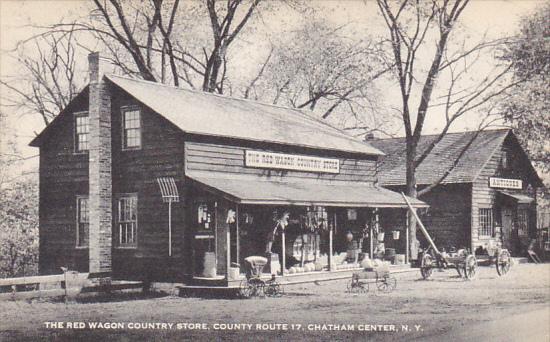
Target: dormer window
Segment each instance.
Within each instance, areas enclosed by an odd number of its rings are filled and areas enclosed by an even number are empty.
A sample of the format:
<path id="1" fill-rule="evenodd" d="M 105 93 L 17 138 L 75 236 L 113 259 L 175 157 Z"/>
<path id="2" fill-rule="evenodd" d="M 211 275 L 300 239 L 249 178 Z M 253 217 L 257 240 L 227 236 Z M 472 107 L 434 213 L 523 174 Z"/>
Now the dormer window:
<path id="1" fill-rule="evenodd" d="M 89 117 L 87 112 L 80 112 L 75 114 L 75 152 L 79 153 L 82 152 L 88 151 L 89 147 Z"/>
<path id="2" fill-rule="evenodd" d="M 140 110 L 137 108 L 125 108 L 122 110 L 123 138 L 123 145 L 123 149 L 141 149 L 141 127 Z"/>

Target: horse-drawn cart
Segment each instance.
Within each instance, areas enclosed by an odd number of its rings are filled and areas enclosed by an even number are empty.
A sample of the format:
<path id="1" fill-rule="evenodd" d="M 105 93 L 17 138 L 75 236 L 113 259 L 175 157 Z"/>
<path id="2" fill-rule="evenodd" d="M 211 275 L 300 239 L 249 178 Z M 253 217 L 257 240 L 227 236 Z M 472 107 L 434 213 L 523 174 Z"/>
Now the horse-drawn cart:
<path id="1" fill-rule="evenodd" d="M 420 267 L 421 274 L 424 279 L 428 279 L 431 275 L 434 268 L 442 269 L 455 268 L 460 276 L 468 280 L 475 277 L 477 268 L 477 261 L 476 256 L 466 249 L 461 249 L 457 251 L 451 251 L 448 253 L 440 252 L 431 238 L 416 212 L 412 207 L 406 196 L 402 193 L 404 199 L 408 206 L 410 211 L 415 218 L 423 234 L 430 245 L 423 253 L 421 258 Z M 498 275 L 504 275 L 510 270 L 511 264 L 511 260 L 510 253 L 505 249 L 495 248 L 489 251 L 490 255 L 488 260 L 496 265 Z"/>

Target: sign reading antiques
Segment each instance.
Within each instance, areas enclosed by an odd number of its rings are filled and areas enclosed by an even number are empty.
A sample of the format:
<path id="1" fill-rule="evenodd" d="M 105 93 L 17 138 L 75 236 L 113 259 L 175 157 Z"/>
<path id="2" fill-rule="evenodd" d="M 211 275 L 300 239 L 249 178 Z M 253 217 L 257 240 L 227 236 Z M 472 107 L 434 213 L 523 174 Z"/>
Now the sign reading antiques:
<path id="1" fill-rule="evenodd" d="M 489 177 L 489 186 L 492 188 L 496 188 L 515 189 L 522 189 L 522 180 L 514 179 L 509 179 L 493 177 Z"/>
<path id="2" fill-rule="evenodd" d="M 245 166 L 250 167 L 293 170 L 327 173 L 339 173 L 339 160 L 337 159 L 323 158 L 289 154 L 267 152 L 251 150 L 246 150 L 245 157 Z"/>

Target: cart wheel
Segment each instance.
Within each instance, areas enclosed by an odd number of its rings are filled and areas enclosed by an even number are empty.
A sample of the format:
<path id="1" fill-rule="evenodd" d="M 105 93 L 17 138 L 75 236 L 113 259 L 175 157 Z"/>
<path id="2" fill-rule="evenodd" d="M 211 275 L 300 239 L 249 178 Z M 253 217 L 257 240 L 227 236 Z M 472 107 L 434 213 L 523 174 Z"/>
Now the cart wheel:
<path id="1" fill-rule="evenodd" d="M 431 275 L 432 273 L 433 263 L 433 259 L 430 254 L 426 254 L 422 257 L 421 262 L 421 266 L 420 268 L 421 274 L 424 279 L 428 279 Z"/>
<path id="2" fill-rule="evenodd" d="M 477 262 L 477 261 L 474 255 L 468 255 L 465 260 L 464 263 L 464 278 L 469 280 L 474 278 L 476 274 Z"/>
<path id="3" fill-rule="evenodd" d="M 347 285 L 347 292 L 355 294 L 368 293 L 369 289 L 369 285 L 365 282 L 361 282 L 357 279 L 352 279 Z"/>
<path id="4" fill-rule="evenodd" d="M 245 298 L 250 298 L 252 294 L 253 290 L 253 285 L 249 283 L 247 279 L 245 279 L 240 282 L 239 291 L 239 293 L 240 297 Z"/>
<path id="5" fill-rule="evenodd" d="M 282 296 L 283 292 L 283 289 L 281 285 L 277 283 L 272 283 L 270 284 L 269 284 L 264 287 L 265 295 L 271 297 L 278 297 Z"/>
<path id="6" fill-rule="evenodd" d="M 496 269 L 499 276 L 502 276 L 509 272 L 509 271 L 511 267 L 511 257 L 509 252 L 505 249 L 501 250 L 500 250 L 498 254 L 495 262 L 496 266 Z"/>
<path id="7" fill-rule="evenodd" d="M 397 282 L 396 278 L 390 276 L 386 276 L 384 277 L 376 280 L 377 287 L 379 291 L 383 292 L 388 293 L 392 292 L 396 287 Z"/>

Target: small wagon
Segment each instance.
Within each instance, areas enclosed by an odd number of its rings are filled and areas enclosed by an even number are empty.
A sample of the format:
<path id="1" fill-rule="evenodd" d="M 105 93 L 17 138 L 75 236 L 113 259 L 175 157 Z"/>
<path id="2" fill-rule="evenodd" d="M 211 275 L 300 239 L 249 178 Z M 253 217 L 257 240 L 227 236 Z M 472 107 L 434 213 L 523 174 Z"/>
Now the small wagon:
<path id="1" fill-rule="evenodd" d="M 381 267 L 371 270 L 366 270 L 359 272 L 355 272 L 352 276 L 352 280 L 347 284 L 347 289 L 349 293 L 367 293 L 369 290 L 369 283 L 374 283 L 376 287 L 379 291 L 387 293 L 392 292 L 396 288 L 397 282 L 396 278 L 391 275 L 387 267 Z"/>
<path id="2" fill-rule="evenodd" d="M 242 298 L 259 297 L 263 297 L 267 296 L 272 297 L 277 297 L 282 295 L 284 291 L 282 285 L 277 282 L 274 274 L 270 279 L 266 280 L 261 279 L 262 271 L 267 263 L 267 259 L 265 257 L 257 256 L 246 257 L 244 263 L 246 274 L 246 279 L 242 280 L 239 287 L 239 293 Z"/>

